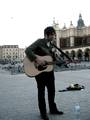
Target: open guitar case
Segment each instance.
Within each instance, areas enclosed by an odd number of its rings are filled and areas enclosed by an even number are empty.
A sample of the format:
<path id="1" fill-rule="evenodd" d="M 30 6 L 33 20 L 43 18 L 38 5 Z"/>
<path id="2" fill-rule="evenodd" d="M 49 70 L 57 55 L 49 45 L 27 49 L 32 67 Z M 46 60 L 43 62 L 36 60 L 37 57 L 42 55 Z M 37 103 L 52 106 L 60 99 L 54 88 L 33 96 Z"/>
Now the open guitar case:
<path id="1" fill-rule="evenodd" d="M 58 92 L 59 92 L 72 91 L 76 91 L 81 90 L 86 88 L 82 85 L 78 84 L 73 84 L 67 87 L 67 88 L 63 90 L 59 90 Z"/>

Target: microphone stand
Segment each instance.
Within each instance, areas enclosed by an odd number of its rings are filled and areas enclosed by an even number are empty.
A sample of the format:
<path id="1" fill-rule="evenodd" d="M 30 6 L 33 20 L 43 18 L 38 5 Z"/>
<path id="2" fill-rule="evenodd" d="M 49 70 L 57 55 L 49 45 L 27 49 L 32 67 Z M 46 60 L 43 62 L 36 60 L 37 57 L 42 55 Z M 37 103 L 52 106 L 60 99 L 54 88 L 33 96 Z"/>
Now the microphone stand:
<path id="1" fill-rule="evenodd" d="M 72 61 L 72 59 L 65 53 L 59 48 L 54 44 L 51 42 L 49 43 L 56 48 L 60 53 L 61 51 L 61 55 L 62 53 L 67 59 L 68 57 L 68 60 Z"/>

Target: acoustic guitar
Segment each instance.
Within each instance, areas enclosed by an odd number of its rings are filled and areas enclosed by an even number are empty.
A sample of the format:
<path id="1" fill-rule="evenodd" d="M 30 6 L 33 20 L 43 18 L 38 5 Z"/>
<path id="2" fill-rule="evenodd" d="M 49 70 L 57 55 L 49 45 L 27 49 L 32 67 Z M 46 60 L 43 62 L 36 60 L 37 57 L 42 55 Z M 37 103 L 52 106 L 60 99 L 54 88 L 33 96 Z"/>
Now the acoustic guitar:
<path id="1" fill-rule="evenodd" d="M 39 65 L 36 63 L 29 60 L 27 56 L 24 58 L 23 62 L 25 74 L 30 77 L 34 77 L 38 75 L 43 72 L 48 72 L 53 70 L 54 66 L 53 65 L 55 62 L 54 63 L 52 57 L 48 55 L 44 56 L 41 56 L 37 55 L 41 60 L 45 61 L 45 64 L 43 65 Z"/>

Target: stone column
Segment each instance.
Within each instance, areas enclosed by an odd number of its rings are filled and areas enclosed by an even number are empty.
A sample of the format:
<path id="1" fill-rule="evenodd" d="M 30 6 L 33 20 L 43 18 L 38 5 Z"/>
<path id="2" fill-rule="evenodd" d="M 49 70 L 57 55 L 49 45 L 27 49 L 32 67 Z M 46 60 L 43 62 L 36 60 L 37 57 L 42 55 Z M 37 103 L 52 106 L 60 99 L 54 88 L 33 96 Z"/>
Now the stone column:
<path id="1" fill-rule="evenodd" d="M 70 36 L 70 47 L 73 47 L 74 45 L 74 37 Z"/>

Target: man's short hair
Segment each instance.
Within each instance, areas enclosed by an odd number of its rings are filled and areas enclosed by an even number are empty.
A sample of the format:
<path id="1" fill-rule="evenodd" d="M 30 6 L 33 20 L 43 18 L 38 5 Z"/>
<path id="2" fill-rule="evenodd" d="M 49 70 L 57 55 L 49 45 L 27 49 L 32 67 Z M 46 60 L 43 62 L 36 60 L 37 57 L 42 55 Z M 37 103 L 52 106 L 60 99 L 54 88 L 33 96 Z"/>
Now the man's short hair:
<path id="1" fill-rule="evenodd" d="M 55 29 L 51 26 L 50 26 L 44 29 L 44 35 L 47 35 L 48 36 L 52 34 L 56 34 Z"/>

